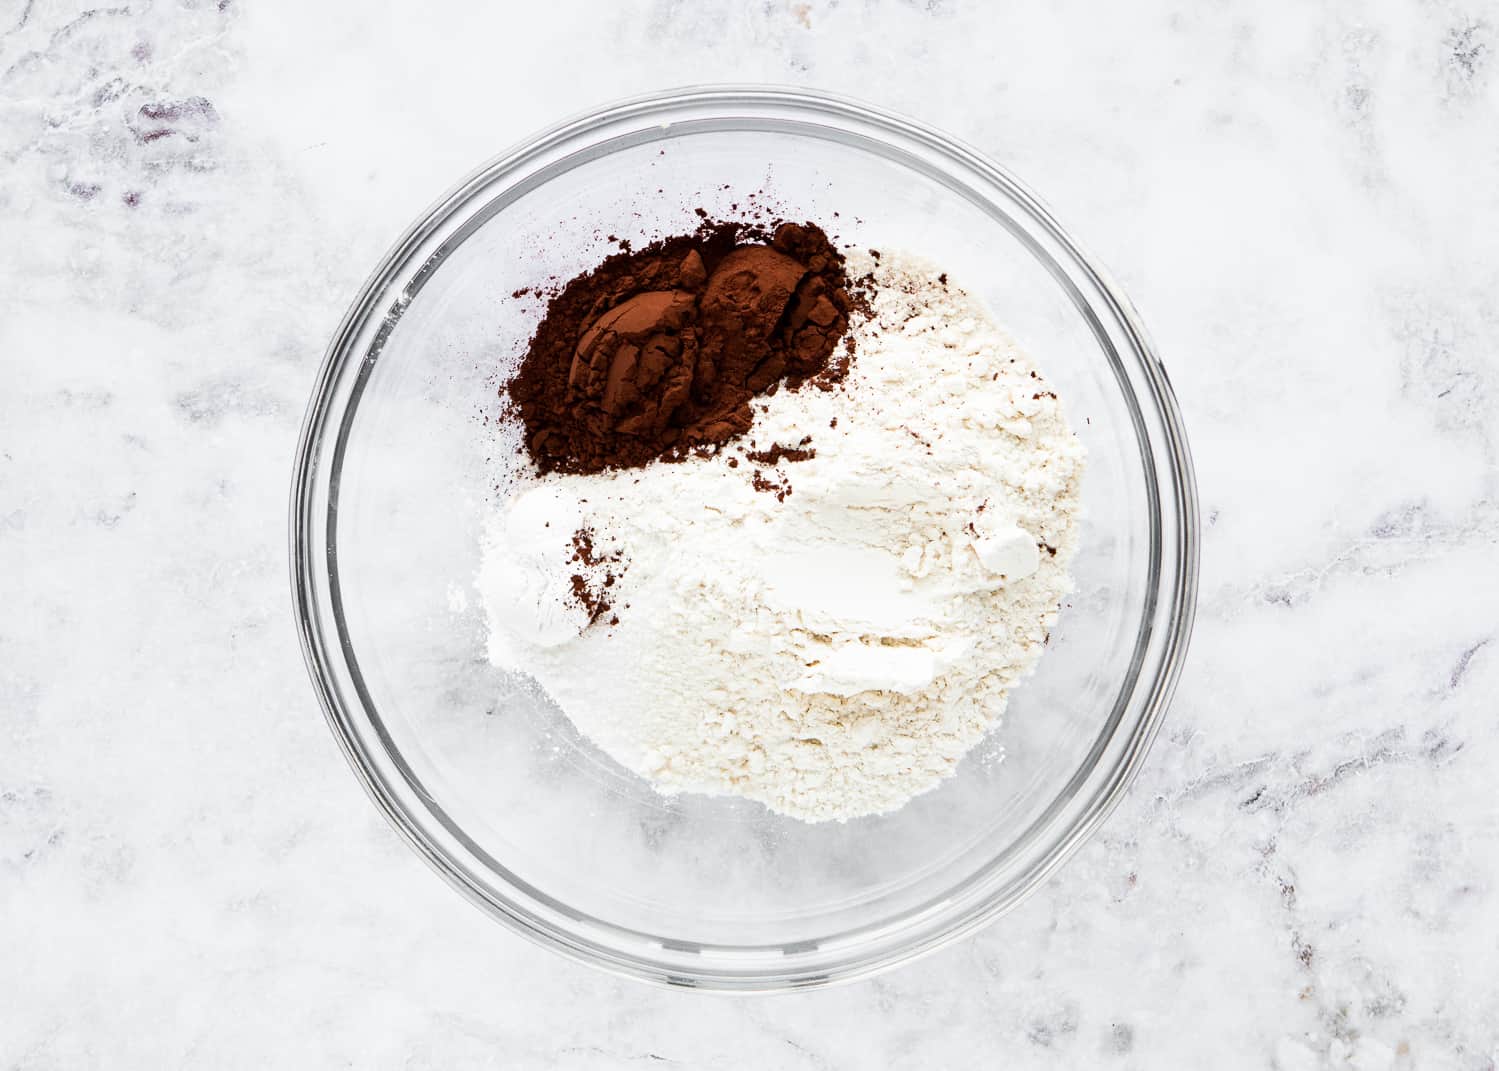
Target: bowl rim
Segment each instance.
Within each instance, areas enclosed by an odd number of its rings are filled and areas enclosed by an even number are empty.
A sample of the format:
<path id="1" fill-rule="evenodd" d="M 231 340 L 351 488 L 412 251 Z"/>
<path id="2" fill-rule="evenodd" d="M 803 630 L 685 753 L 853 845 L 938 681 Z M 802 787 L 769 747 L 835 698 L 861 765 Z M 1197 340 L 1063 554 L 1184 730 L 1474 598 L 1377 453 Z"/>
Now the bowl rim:
<path id="1" fill-rule="evenodd" d="M 1111 813 L 1139 772 L 1171 701 L 1184 662 L 1195 616 L 1200 539 L 1195 478 L 1181 415 L 1165 371 L 1136 310 L 1096 259 L 1085 253 L 1030 188 L 977 150 L 919 121 L 840 95 L 782 85 L 693 85 L 632 97 L 562 120 L 482 164 L 441 197 L 407 228 L 365 281 L 330 340 L 305 413 L 293 468 L 289 528 L 293 607 L 304 660 L 328 724 L 367 795 L 413 849 L 466 899 L 510 929 L 575 959 L 627 976 L 672 985 L 740 992 L 766 992 L 840 983 L 869 975 L 943 948 L 1018 906 L 1077 851 Z M 426 255 L 403 287 L 392 293 L 394 282 L 451 219 L 482 194 L 490 199 L 450 237 L 447 252 L 518 194 L 504 182 L 536 164 L 621 123 L 638 125 L 705 110 L 731 114 L 757 108 L 756 120 L 776 111 L 853 127 L 916 146 L 1003 192 L 1019 205 L 1091 289 L 1123 336 L 1148 392 L 1160 442 L 1137 428 L 1148 459 L 1156 445 L 1165 464 L 1161 475 L 1146 465 L 1146 482 L 1152 490 L 1152 583 L 1130 684 L 1149 685 L 1120 756 L 1060 837 L 1005 889 L 980 890 L 938 928 L 913 911 L 866 929 L 888 930 L 873 947 L 830 966 L 825 948 L 789 949 L 777 966 L 692 963 L 693 947 L 620 950 L 567 926 L 577 916 L 498 866 L 510 896 L 498 895 L 471 874 L 458 855 L 490 858 L 458 829 L 436 830 L 420 816 L 424 796 L 389 743 L 361 683 L 341 617 L 336 564 L 336 478 L 330 488 L 322 463 L 341 377 L 357 363 L 361 384 L 396 320 L 444 256 Z M 332 468 L 338 469 L 358 389 L 342 405 Z M 1125 701 L 1122 697 L 1095 747 L 1115 743 Z M 1160 475 L 1173 510 L 1169 547 L 1162 537 Z M 1149 679 L 1144 681 L 1143 639 L 1159 627 Z M 1092 777 L 1099 767 L 1096 753 L 1072 779 Z M 340 694 L 352 667 L 357 704 Z M 995 215 L 1001 222 L 1036 251 L 1032 237 Z M 358 349 L 375 324 L 374 341 Z M 383 739 L 387 755 L 370 743 Z"/>

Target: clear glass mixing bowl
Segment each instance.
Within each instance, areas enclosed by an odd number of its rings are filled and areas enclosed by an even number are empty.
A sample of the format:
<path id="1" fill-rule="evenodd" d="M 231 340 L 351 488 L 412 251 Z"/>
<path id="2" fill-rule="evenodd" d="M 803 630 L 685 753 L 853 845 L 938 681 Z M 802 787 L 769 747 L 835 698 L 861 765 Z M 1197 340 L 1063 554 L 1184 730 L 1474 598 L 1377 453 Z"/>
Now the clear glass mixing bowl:
<path id="1" fill-rule="evenodd" d="M 797 988 L 856 977 L 939 947 L 1012 908 L 1075 850 L 1112 809 L 1140 765 L 1166 708 L 1186 647 L 1194 605 L 1197 561 L 1196 498 L 1186 442 L 1165 373 L 1129 303 L 1027 189 L 983 156 L 919 124 L 841 99 L 773 88 L 689 88 L 618 105 L 552 129 L 479 169 L 408 229 L 367 282 L 332 341 L 307 413 L 293 482 L 293 587 L 305 656 L 331 726 L 372 798 L 406 839 L 462 894 L 513 929 L 595 965 L 669 984 L 738 990 Z M 1002 728 L 941 787 L 889 816 L 810 826 L 743 801 L 689 794 L 667 800 L 593 748 L 537 688 L 486 663 L 484 619 L 472 591 L 498 452 L 513 448 L 485 422 L 498 407 L 496 369 L 526 342 L 540 311 L 512 292 L 588 268 L 625 240 L 693 229 L 698 207 L 723 218 L 741 215 L 753 190 L 788 218 L 817 220 L 848 244 L 906 249 L 931 259 L 987 302 L 1055 383 L 1090 454 L 1076 587 L 1037 671 L 1013 696 Z"/>

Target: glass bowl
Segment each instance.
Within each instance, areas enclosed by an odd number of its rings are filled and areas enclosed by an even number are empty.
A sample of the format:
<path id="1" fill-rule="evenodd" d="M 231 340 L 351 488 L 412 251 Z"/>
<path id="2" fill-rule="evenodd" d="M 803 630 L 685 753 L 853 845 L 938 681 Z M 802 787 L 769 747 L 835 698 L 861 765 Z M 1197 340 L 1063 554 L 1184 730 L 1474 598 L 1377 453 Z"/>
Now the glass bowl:
<path id="1" fill-rule="evenodd" d="M 306 415 L 294 476 L 291 523 L 293 588 L 305 659 L 332 728 L 372 799 L 417 851 L 461 893 L 497 920 L 559 951 L 624 974 L 682 986 L 737 990 L 798 988 L 858 977 L 939 947 L 1011 909 L 1065 860 L 1105 818 L 1138 770 L 1168 704 L 1191 630 L 1198 554 L 1195 494 L 1187 445 L 1166 375 L 1129 303 L 1026 188 L 985 157 L 919 124 L 844 99 L 774 88 L 686 88 L 619 104 L 551 129 L 475 171 L 406 232 L 370 277 L 333 338 Z M 536 686 L 487 664 L 483 614 L 472 588 L 498 465 L 517 443 L 497 422 L 497 371 L 529 338 L 540 309 L 514 292 L 589 268 L 624 240 L 692 230 L 698 207 L 719 218 L 743 215 L 752 192 L 784 218 L 817 220 L 845 244 L 904 249 L 931 259 L 987 303 L 1057 386 L 1089 455 L 1075 593 L 1066 604 L 1036 673 L 1013 694 L 1003 725 L 940 787 L 890 815 L 811 826 L 742 800 L 689 794 L 665 798 L 592 747 Z"/>

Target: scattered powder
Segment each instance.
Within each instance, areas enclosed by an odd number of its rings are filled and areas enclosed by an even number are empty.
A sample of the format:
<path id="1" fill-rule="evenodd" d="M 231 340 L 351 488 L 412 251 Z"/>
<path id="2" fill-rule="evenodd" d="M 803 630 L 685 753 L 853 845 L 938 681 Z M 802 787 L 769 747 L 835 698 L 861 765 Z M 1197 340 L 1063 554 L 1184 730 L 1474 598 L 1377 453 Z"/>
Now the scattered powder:
<path id="1" fill-rule="evenodd" d="M 582 731 L 609 755 L 663 790 L 738 794 L 805 821 L 844 819 L 892 810 L 937 785 L 999 720 L 1010 689 L 1034 667 L 1070 582 L 1066 570 L 1075 548 L 1083 449 L 1068 428 L 1055 393 L 978 302 L 922 261 L 885 250 L 879 257 L 850 258 L 849 271 L 871 271 L 876 290 L 867 318 L 854 317 L 852 369 L 834 389 L 783 389 L 758 401 L 750 430 L 711 456 L 584 475 L 552 473 L 532 479 L 491 519 L 480 586 L 489 618 L 492 662 L 534 676 Z M 609 619 L 573 590 L 573 576 L 616 609 Z M 573 541 L 587 532 L 586 556 Z"/>
<path id="2" fill-rule="evenodd" d="M 619 554 L 601 554 L 594 548 L 592 530 L 580 527 L 573 535 L 571 560 L 576 570 L 569 579 L 574 601 L 586 612 L 590 624 L 599 620 L 611 607 L 609 588 L 613 587 L 618 577 L 615 564 L 619 559 Z"/>

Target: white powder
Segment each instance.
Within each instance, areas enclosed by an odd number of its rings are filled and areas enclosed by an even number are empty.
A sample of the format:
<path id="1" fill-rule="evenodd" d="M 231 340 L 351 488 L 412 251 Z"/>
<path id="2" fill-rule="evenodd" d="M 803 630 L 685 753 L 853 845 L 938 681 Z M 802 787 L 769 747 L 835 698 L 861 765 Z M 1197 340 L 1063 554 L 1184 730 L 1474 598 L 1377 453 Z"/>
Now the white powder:
<path id="1" fill-rule="evenodd" d="M 713 457 L 587 476 L 533 478 L 491 522 L 480 586 L 491 624 L 490 657 L 497 665 L 532 675 L 598 747 L 663 790 L 738 794 L 811 822 L 885 812 L 936 786 L 1000 719 L 1009 690 L 1034 666 L 1069 584 L 1083 455 L 1048 384 L 974 298 L 939 281 L 930 264 L 887 253 L 878 264 L 850 257 L 851 274 L 872 269 L 878 289 L 871 318 L 850 328 L 857 344 L 852 371 L 841 390 L 783 390 L 759 401 L 752 431 Z M 618 555 L 611 610 L 592 626 L 572 595 L 573 534 L 591 529 L 596 553 Z M 796 447 L 809 437 L 814 458 L 768 464 L 747 456 L 774 446 Z M 762 482 L 791 489 L 783 500 L 751 485 L 757 472 Z"/>

